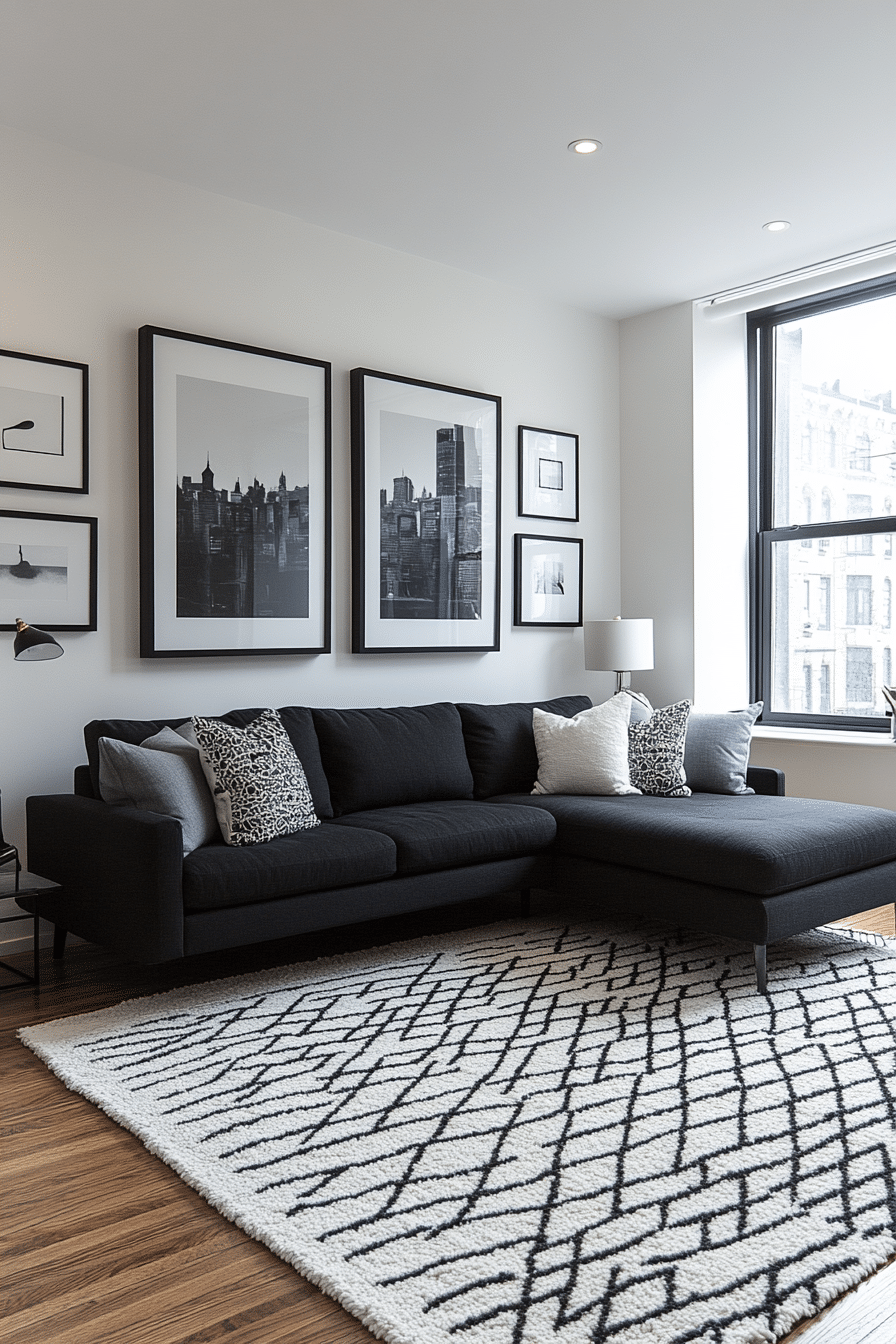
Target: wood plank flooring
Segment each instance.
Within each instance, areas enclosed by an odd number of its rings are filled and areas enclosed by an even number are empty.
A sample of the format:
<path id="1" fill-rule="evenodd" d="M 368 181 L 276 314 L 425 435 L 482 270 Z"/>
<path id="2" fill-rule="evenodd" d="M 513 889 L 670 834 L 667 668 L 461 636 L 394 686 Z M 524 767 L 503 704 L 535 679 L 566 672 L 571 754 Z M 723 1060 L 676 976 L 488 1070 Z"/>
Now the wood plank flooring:
<path id="1" fill-rule="evenodd" d="M 3 1071 L 0 1174 L 4 1211 L 0 1241 L 0 1341 L 4 1344 L 215 1344 L 370 1344 L 367 1329 L 273 1254 L 226 1221 L 135 1138 L 78 1095 L 70 1092 L 14 1037 L 18 1027 L 86 1011 L 181 985 L 517 916 L 516 900 L 507 897 L 361 925 L 161 967 L 137 967 L 89 945 L 73 947 L 60 964 L 43 955 L 45 982 L 39 994 L 27 985 L 1 995 L 0 1067 Z M 893 1344 L 896 1339 L 896 1259 L 821 1316 L 796 1328 L 785 1344 Z M 885 933 L 895 933 L 892 905 L 847 921 Z M 556 900 L 545 898 L 544 910 L 557 914 Z"/>

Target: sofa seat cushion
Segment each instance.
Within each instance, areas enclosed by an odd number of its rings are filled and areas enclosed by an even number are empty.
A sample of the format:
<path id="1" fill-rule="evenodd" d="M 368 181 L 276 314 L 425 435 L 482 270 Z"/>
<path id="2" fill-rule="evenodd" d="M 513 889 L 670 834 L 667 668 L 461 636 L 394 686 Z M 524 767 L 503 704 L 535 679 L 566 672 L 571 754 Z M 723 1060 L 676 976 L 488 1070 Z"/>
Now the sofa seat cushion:
<path id="1" fill-rule="evenodd" d="M 204 846 L 185 857 L 183 867 L 183 901 L 187 912 L 222 908 L 379 880 L 396 875 L 396 846 L 385 834 L 371 830 L 353 831 L 327 823 L 250 847 L 235 848 L 221 843 Z"/>
<path id="2" fill-rule="evenodd" d="M 330 825 L 376 831 L 390 838 L 396 846 L 399 875 L 419 874 L 447 868 L 508 859 L 536 853 L 550 844 L 557 833 L 554 818 L 545 813 L 526 813 L 520 808 L 468 801 L 451 800 L 363 811 L 338 818 Z"/>
<path id="3" fill-rule="evenodd" d="M 565 795 L 499 797 L 496 802 L 548 809 L 558 822 L 557 849 L 565 854 L 763 895 L 773 895 L 896 859 L 896 812 L 879 808 L 810 799 L 755 795 L 727 796 L 694 793 L 690 798 L 666 798 L 646 796 L 576 797 Z"/>

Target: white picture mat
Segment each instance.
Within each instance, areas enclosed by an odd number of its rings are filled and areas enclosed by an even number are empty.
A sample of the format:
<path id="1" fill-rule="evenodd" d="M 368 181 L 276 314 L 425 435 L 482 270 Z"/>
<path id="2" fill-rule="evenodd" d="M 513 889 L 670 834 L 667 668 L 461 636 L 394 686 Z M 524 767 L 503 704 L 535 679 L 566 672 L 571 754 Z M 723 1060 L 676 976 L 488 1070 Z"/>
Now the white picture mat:
<path id="1" fill-rule="evenodd" d="M 0 481 L 21 482 L 23 487 L 31 486 L 64 489 L 79 489 L 82 483 L 83 441 L 83 372 L 81 368 L 8 355 L 0 355 L 0 410 L 3 428 L 25 419 L 34 419 L 37 428 L 41 406 L 40 395 L 64 399 L 62 453 L 21 450 L 23 436 L 37 431 L 18 431 L 19 449 L 13 449 L 16 435 L 7 435 L 8 450 L 0 450 Z M 29 394 L 38 394 L 38 400 L 29 404 Z"/>
<path id="2" fill-rule="evenodd" d="M 582 549 L 577 540 L 563 539 L 536 539 L 521 536 L 519 554 L 519 577 L 520 593 L 519 618 L 522 623 L 578 623 L 581 618 L 579 599 L 581 587 L 581 563 Z M 539 567 L 557 565 L 562 566 L 564 592 L 560 593 L 548 592 L 535 592 L 535 576 Z"/>
<path id="3" fill-rule="evenodd" d="M 497 403 L 455 392 L 364 375 L 364 644 L 374 648 L 480 648 L 495 641 L 497 541 Z M 380 418 L 384 410 L 441 422 L 448 426 L 458 424 L 476 431 L 481 457 L 482 617 L 478 620 L 381 619 L 380 614 L 380 489 L 384 484 L 381 459 Z"/>
<path id="4" fill-rule="evenodd" d="M 520 514 L 575 520 L 577 515 L 577 441 L 575 436 L 522 427 L 521 476 L 522 485 Z M 539 462 L 542 457 L 562 464 L 563 490 L 544 489 L 539 486 Z"/>
<path id="5" fill-rule="evenodd" d="M 39 581 L 23 579 L 16 582 L 11 592 L 9 583 L 0 582 L 0 626 L 14 627 L 17 618 L 21 617 L 31 625 L 52 630 L 68 626 L 89 626 L 91 613 L 91 525 L 77 520 L 63 522 L 35 517 L 16 517 L 0 516 L 0 557 L 8 556 L 8 547 L 22 545 L 24 559 L 38 566 L 42 558 L 49 558 L 57 567 L 64 551 L 67 576 L 64 599 L 54 592 L 43 594 Z M 0 566 L 9 562 L 0 558 Z"/>
<path id="6" fill-rule="evenodd" d="M 153 473 L 154 527 L 154 646 L 160 650 L 187 651 L 317 647 L 325 643 L 326 621 L 323 575 L 326 569 L 326 467 L 324 450 L 326 427 L 326 380 L 324 367 L 153 334 L 153 406 L 154 428 Z M 177 617 L 176 612 L 177 557 L 176 548 L 177 426 L 177 374 L 305 397 L 309 404 L 309 616 L 302 618 Z"/>

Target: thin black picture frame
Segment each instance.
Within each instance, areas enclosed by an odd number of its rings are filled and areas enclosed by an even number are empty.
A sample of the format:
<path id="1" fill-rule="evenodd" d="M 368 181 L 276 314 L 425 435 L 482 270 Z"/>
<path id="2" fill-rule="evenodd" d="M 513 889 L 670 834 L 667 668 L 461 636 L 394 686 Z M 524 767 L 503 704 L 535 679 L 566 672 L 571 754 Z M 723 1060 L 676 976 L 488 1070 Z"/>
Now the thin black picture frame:
<path id="1" fill-rule="evenodd" d="M 583 624 L 583 540 L 579 538 L 558 537 L 552 535 L 514 534 L 514 547 L 513 625 L 524 627 L 577 627 Z M 527 611 L 526 592 L 530 594 L 534 606 L 532 571 L 527 563 L 526 546 L 528 542 L 545 544 L 541 549 L 569 548 L 576 561 L 577 573 L 573 588 L 574 614 L 571 619 L 557 619 L 569 605 L 570 593 L 552 594 L 545 592 L 541 593 L 544 615 L 535 616 L 532 611 Z"/>
<path id="2" fill-rule="evenodd" d="M 579 434 L 521 425 L 518 429 L 518 461 L 517 465 L 518 515 L 567 522 L 579 522 Z M 543 479 L 545 467 L 552 468 L 550 479 Z M 544 462 L 539 454 L 545 449 Z"/>
<path id="3" fill-rule="evenodd" d="M 89 425 L 88 364 L 7 350 L 0 350 L 0 487 L 79 494 L 87 494 L 89 489 Z M 54 443 L 54 450 L 34 445 L 34 435 Z"/>
<path id="4" fill-rule="evenodd" d="M 20 616 L 31 625 L 54 632 L 83 632 L 97 630 L 97 537 L 98 521 L 95 517 L 0 509 L 0 553 L 10 545 L 20 551 L 14 567 L 24 567 L 15 592 L 9 592 L 6 584 L 0 583 L 0 631 L 16 630 L 16 618 Z M 49 552 L 66 544 L 75 545 L 80 556 L 80 570 L 66 559 L 65 588 L 69 610 L 65 613 L 60 593 L 58 575 L 50 600 L 42 601 L 41 570 L 58 568 Z M 86 529 L 86 533 L 67 542 L 67 535 L 71 529 Z M 5 520 L 18 520 L 14 526 L 6 526 Z M 81 620 L 71 620 L 74 613 L 83 615 Z M 64 613 L 68 619 L 58 619 Z"/>
<path id="5" fill-rule="evenodd" d="M 351 371 L 352 538 L 352 652 L 361 653 L 491 652 L 500 648 L 501 452 L 501 398 L 496 395 L 359 367 Z M 404 557 L 414 559 L 399 567 L 398 513 L 403 515 Z M 391 568 L 391 530 L 396 532 L 394 564 Z"/>
<path id="6" fill-rule="evenodd" d="M 138 332 L 140 533 L 140 656 L 145 658 L 327 654 L 331 646 L 332 447 L 331 366 L 328 361 L 149 325 Z M 229 403 L 236 404 L 250 431 L 239 436 L 238 459 L 234 489 L 215 488 L 211 446 L 203 447 L 222 418 Z M 307 401 L 307 462 L 303 462 L 301 438 L 291 426 L 288 447 L 272 446 L 283 441 L 278 416 L 282 395 Z M 198 529 L 186 540 L 191 513 L 212 511 L 207 542 L 198 537 Z M 307 613 L 298 612 L 306 588 L 301 576 L 303 546 L 307 571 Z M 197 462 L 188 473 L 179 470 L 190 452 Z M 307 467 L 307 486 L 289 477 Z M 268 610 L 257 611 L 264 594 L 273 591 Z M 196 557 L 211 577 L 196 574 Z M 286 416 L 292 426 L 295 408 Z"/>

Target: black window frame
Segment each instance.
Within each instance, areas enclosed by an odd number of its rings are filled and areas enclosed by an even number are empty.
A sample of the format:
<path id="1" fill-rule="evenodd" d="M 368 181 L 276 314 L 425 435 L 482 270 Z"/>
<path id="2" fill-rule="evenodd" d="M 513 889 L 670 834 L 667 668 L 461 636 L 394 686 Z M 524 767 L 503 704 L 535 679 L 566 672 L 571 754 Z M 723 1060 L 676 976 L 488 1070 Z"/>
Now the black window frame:
<path id="1" fill-rule="evenodd" d="M 770 725 L 889 733 L 891 724 L 887 716 L 772 711 L 772 556 L 776 541 L 814 541 L 859 534 L 883 534 L 895 532 L 894 513 L 866 519 L 846 519 L 831 522 L 774 526 L 775 331 L 781 324 L 896 294 L 896 273 L 747 312 L 747 352 L 750 516 L 749 594 L 751 699 L 765 702 L 760 721 Z"/>

